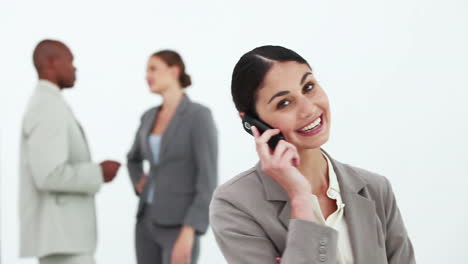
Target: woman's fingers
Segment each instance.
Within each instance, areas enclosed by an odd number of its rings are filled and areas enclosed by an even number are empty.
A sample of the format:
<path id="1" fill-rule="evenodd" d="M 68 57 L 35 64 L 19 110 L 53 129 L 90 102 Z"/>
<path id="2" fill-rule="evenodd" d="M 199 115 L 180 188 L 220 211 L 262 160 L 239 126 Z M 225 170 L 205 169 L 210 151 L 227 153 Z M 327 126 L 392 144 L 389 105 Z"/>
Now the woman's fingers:
<path id="1" fill-rule="evenodd" d="M 251 129 L 255 139 L 257 147 L 257 151 L 262 162 L 267 163 L 273 163 L 270 165 L 277 165 L 283 162 L 283 160 L 287 160 L 287 163 L 293 166 L 298 167 L 300 163 L 300 158 L 298 154 L 297 149 L 294 145 L 284 140 L 280 140 L 275 148 L 272 152 L 267 143 L 271 137 L 281 132 L 279 129 L 270 129 L 266 131 L 261 135 L 258 130 L 255 126 L 252 126 Z M 292 153 L 285 158 L 285 153 L 289 150 Z"/>
<path id="2" fill-rule="evenodd" d="M 259 138 L 260 136 L 260 134 L 258 130 L 255 126 L 251 126 L 251 130 L 255 139 Z"/>
<path id="3" fill-rule="evenodd" d="M 300 159 L 298 154 L 297 151 L 291 148 L 288 148 L 284 153 L 279 162 L 282 166 L 291 166 L 298 167 L 300 164 Z"/>
<path id="4" fill-rule="evenodd" d="M 291 165 L 296 166 L 296 163 L 292 160 L 299 158 L 299 156 L 297 152 L 297 148 L 292 144 L 284 140 L 280 140 L 275 150 L 274 157 L 274 163 L 283 164 L 282 162 L 285 158 L 284 156 L 286 152 L 290 150 L 293 155 L 289 158 L 288 163 L 288 165 Z"/>
<path id="5" fill-rule="evenodd" d="M 266 130 L 261 136 L 258 130 L 255 126 L 252 126 L 251 129 L 257 141 L 263 143 L 267 143 L 271 137 L 275 135 L 280 133 L 280 130 L 278 129 L 270 129 Z"/>
<path id="6" fill-rule="evenodd" d="M 270 138 L 280 132 L 279 129 L 270 129 L 261 134 L 261 136 L 258 130 L 255 126 L 252 126 L 251 129 L 254 135 L 256 143 L 257 149 L 257 151 L 259 155 L 262 160 L 268 159 L 271 155 L 270 149 L 267 143 Z"/>
<path id="7" fill-rule="evenodd" d="M 287 148 L 287 149 L 284 153 L 279 161 L 278 161 L 281 166 L 287 166 L 294 165 L 293 162 L 293 160 L 295 156 L 296 155 L 294 150 L 290 148 Z"/>
<path id="8" fill-rule="evenodd" d="M 279 162 L 281 159 L 286 150 L 290 148 L 286 141 L 282 140 L 280 140 L 277 145 L 274 151 L 272 159 L 273 159 L 273 162 Z"/>
<path id="9" fill-rule="evenodd" d="M 253 133 L 255 139 L 256 145 L 256 149 L 259 156 L 261 160 L 264 160 L 268 158 L 268 154 L 267 156 L 268 150 L 268 146 L 263 146 L 266 144 L 262 144 L 260 140 L 260 136 L 261 136 L 258 130 L 255 126 L 252 126 L 251 129 Z"/>
<path id="10" fill-rule="evenodd" d="M 292 158 L 292 165 L 296 167 L 298 167 L 300 164 L 300 157 L 296 146 L 288 142 L 286 142 L 289 147 L 293 150 L 294 154 L 294 156 Z"/>

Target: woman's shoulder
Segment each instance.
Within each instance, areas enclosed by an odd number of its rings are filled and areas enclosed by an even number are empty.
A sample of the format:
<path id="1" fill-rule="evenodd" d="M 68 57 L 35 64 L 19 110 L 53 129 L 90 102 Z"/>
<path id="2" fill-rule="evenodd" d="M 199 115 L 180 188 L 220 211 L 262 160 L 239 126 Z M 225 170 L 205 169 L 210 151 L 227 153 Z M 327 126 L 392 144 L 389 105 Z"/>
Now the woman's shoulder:
<path id="1" fill-rule="evenodd" d="M 264 194 L 262 184 L 257 171 L 257 169 L 255 166 L 245 171 L 240 173 L 231 179 L 217 187 L 213 195 L 214 200 L 218 199 L 225 200 L 231 203 L 238 203 L 251 202 L 252 199 L 261 200 L 264 198 Z"/>
<path id="2" fill-rule="evenodd" d="M 190 102 L 189 106 L 190 110 L 189 112 L 195 115 L 211 115 L 211 111 L 210 108 L 198 102 L 190 101 Z"/>
<path id="3" fill-rule="evenodd" d="M 379 173 L 372 171 L 356 166 L 347 164 L 343 164 L 343 166 L 350 168 L 349 169 L 354 171 L 354 173 L 358 174 L 365 182 L 369 184 L 374 185 L 384 184 L 387 178 Z"/>
<path id="4" fill-rule="evenodd" d="M 195 127 L 199 127 L 206 128 L 206 126 L 211 127 L 215 127 L 216 125 L 215 126 L 213 115 L 209 107 L 199 103 L 191 101 L 189 105 L 188 106 L 188 111 L 186 111 L 185 118 L 189 120 L 191 120 L 191 125 L 192 123 Z"/>
<path id="5" fill-rule="evenodd" d="M 149 118 L 151 117 L 149 116 L 154 116 L 154 114 L 160 106 L 158 105 L 159 106 L 155 106 L 150 108 L 143 112 L 143 114 L 141 116 L 141 121 L 143 122 Z"/>
<path id="6" fill-rule="evenodd" d="M 258 224 L 270 221 L 265 219 L 275 219 L 283 203 L 272 202 L 269 198 L 265 184 L 265 180 L 257 165 L 239 174 L 218 187 L 215 191 L 210 206 L 210 215 L 213 226 L 220 226 L 227 218 L 231 221 L 237 221 L 240 226 L 241 222 L 248 223 L 254 222 Z M 276 219 L 271 221 L 276 223 Z"/>
<path id="7" fill-rule="evenodd" d="M 380 174 L 360 167 L 347 164 L 336 161 L 334 161 L 336 169 L 344 176 L 347 184 L 353 184 L 358 181 L 365 186 L 372 196 L 380 196 L 380 197 L 388 195 L 388 192 L 391 191 L 391 185 L 387 177 Z"/>

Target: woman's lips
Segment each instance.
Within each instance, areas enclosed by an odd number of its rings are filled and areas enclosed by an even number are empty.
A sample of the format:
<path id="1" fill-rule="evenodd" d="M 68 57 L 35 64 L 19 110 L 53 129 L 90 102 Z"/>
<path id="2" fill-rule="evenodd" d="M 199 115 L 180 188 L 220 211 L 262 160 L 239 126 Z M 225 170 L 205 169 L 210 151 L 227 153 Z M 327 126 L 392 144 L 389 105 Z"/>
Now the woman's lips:
<path id="1" fill-rule="evenodd" d="M 310 130 L 306 131 L 296 130 L 296 133 L 302 136 L 311 136 L 315 135 L 319 133 L 323 130 L 325 121 L 322 114 L 319 118 L 321 119 L 320 124 L 318 125 L 314 128 Z"/>

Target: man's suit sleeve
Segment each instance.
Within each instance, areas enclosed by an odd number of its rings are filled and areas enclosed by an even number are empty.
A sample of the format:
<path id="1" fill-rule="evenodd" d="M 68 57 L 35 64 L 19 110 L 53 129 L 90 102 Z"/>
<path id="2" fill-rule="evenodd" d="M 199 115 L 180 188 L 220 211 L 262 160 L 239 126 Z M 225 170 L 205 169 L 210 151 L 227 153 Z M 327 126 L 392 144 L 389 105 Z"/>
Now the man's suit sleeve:
<path id="1" fill-rule="evenodd" d="M 27 139 L 26 141 L 30 164 L 28 164 L 28 169 L 30 169 L 36 186 L 39 190 L 54 192 L 65 192 L 94 194 L 99 190 L 103 180 L 102 171 L 98 163 L 87 162 L 69 163 L 69 157 L 70 149 L 68 127 L 67 122 L 69 117 L 66 112 L 49 107 L 41 115 L 37 115 L 37 119 L 33 123 L 30 129 L 27 133 Z"/>

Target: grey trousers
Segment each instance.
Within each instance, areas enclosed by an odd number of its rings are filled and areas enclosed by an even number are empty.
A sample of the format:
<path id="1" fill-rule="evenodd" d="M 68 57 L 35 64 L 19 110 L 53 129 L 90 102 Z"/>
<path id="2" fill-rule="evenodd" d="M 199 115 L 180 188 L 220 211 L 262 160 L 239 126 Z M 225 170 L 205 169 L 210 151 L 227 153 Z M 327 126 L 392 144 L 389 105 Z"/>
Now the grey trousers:
<path id="1" fill-rule="evenodd" d="M 173 247 L 182 227 L 170 227 L 160 226 L 152 222 L 150 218 L 147 216 L 148 214 L 143 213 L 138 220 L 136 226 L 135 240 L 137 263 L 140 264 L 170 264 L 171 256 Z M 194 242 L 194 246 L 192 250 L 192 259 L 190 264 L 196 264 L 198 259 L 200 243 L 199 236 L 196 236 Z"/>
<path id="2" fill-rule="evenodd" d="M 42 264 L 95 264 L 95 261 L 93 256 L 89 255 L 81 255 L 59 254 L 53 254 L 55 255 L 51 255 L 39 258 L 39 263 Z"/>

